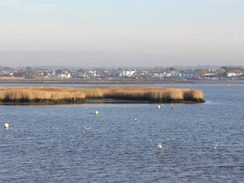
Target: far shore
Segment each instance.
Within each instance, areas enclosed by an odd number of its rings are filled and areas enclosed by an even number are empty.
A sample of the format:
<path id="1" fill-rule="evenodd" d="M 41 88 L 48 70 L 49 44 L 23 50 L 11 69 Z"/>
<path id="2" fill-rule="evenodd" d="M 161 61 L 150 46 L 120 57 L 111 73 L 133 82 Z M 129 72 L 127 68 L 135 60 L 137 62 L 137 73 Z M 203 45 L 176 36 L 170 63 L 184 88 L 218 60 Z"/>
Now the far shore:
<path id="1" fill-rule="evenodd" d="M 0 78 L 0 83 L 13 83 L 22 84 L 20 83 L 27 84 L 118 84 L 167 84 L 244 84 L 244 80 L 176 80 L 172 80 L 150 79 L 145 80 L 133 79 L 110 80 L 75 80 L 70 79 L 58 80 L 30 79 L 6 79 Z"/>

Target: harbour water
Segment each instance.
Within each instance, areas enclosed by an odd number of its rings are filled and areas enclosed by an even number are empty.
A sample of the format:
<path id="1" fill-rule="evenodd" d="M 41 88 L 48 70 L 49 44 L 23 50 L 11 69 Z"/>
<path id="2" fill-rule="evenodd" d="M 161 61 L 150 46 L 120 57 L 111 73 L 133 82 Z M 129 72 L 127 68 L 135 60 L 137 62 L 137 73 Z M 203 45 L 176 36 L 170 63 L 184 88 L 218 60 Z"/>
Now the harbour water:
<path id="1" fill-rule="evenodd" d="M 131 182 L 135 183 L 148 182 L 228 182 L 239 183 L 244 182 L 244 84 L 220 84 L 216 85 L 202 84 L 156 84 L 151 86 L 195 88 L 202 90 L 205 96 L 206 104 L 160 104 L 161 108 L 157 109 L 158 104 L 105 104 L 42 106 L 0 106 L 0 141 L 0 182 L 101 182 Z M 86 87 L 92 85 L 67 85 L 73 87 Z M 9 129 L 4 129 L 3 126 L 7 121 L 10 125 Z M 157 147 L 158 142 L 162 144 L 162 148 Z M 9 84 L 0 84 L 4 87 Z M 95 115 L 96 110 L 99 114 Z"/>

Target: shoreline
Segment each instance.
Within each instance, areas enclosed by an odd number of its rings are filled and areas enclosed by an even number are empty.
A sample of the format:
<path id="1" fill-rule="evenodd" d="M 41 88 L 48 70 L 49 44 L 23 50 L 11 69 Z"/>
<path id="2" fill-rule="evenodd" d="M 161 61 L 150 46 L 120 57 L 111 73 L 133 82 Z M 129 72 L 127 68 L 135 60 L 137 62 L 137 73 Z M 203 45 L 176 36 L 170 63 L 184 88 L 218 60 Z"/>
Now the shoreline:
<path id="1" fill-rule="evenodd" d="M 24 79 L 20 80 L 12 79 L 0 79 L 0 83 L 5 83 L 9 84 L 13 83 L 18 84 L 92 84 L 118 84 L 166 84 L 244 84 L 244 80 L 152 80 L 103 80 L 40 80 Z"/>
<path id="2" fill-rule="evenodd" d="M 199 101 L 181 100 L 173 100 L 166 102 L 167 101 L 162 101 L 156 102 L 158 101 L 140 100 L 129 100 L 106 98 L 93 98 L 95 99 L 90 98 L 88 99 L 86 99 L 79 102 L 69 101 L 55 101 L 47 100 L 40 102 L 31 101 L 27 102 L 22 102 L 18 101 L 12 102 L 0 102 L 0 106 L 39 106 L 66 105 L 76 105 L 95 104 L 201 104 L 205 103 L 205 100 L 203 99 Z"/>
<path id="3" fill-rule="evenodd" d="M 186 81 L 168 80 L 1 80 L 0 78 L 0 83 L 13 83 L 38 84 L 141 84 L 166 83 L 193 83 L 193 81 Z"/>

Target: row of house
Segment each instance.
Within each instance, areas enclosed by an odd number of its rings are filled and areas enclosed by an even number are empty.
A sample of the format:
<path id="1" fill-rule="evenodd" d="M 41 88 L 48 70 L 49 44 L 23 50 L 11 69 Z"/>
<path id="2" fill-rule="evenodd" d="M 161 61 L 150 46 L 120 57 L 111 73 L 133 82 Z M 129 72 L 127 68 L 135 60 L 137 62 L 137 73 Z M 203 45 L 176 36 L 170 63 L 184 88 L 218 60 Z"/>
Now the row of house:
<path id="1" fill-rule="evenodd" d="M 235 69 L 227 71 L 227 72 L 223 69 L 207 69 L 185 70 L 179 70 L 174 68 L 168 69 L 140 69 L 132 70 L 134 69 L 129 70 L 129 69 L 124 70 L 120 69 L 113 69 L 109 70 L 105 69 L 101 69 L 85 70 L 81 69 L 75 70 L 61 69 L 57 70 L 39 69 L 29 69 L 31 68 L 23 69 L 12 69 L 8 68 L 0 67 L 0 77 L 16 77 L 30 79 L 37 79 L 35 78 L 44 79 L 69 79 L 73 78 L 78 79 L 87 79 L 98 78 L 102 79 L 107 78 L 134 78 L 138 79 L 151 78 L 185 79 L 221 79 L 230 78 L 243 79 L 244 75 L 243 69 Z"/>

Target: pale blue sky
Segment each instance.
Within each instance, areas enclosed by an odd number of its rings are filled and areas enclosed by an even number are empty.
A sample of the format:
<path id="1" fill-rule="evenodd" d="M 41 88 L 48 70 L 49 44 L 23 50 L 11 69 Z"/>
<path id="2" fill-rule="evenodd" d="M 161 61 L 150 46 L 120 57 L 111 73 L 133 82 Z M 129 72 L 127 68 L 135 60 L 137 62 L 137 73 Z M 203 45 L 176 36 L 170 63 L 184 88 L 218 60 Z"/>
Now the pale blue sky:
<path id="1" fill-rule="evenodd" d="M 185 65 L 244 65 L 244 0 L 122 0 L 0 0 L 0 65 L 16 66 L 39 65 L 88 66 L 162 66 Z"/>

